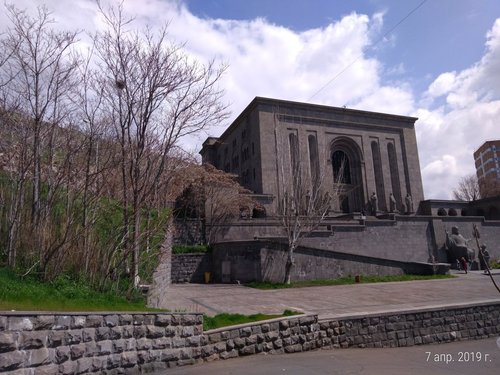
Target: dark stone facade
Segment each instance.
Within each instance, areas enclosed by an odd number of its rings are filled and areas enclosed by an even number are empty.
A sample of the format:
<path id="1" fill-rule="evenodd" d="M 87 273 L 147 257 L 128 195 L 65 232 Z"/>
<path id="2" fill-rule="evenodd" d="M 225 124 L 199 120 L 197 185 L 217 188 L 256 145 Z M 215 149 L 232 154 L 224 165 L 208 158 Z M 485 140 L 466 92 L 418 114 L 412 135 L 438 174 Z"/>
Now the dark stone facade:
<path id="1" fill-rule="evenodd" d="M 291 279 L 295 281 L 339 278 L 347 276 L 364 275 L 391 275 L 414 274 L 426 275 L 435 273 L 442 274 L 449 272 L 449 265 L 440 263 L 436 264 L 421 262 L 385 259 L 375 257 L 352 254 L 324 249 L 318 249 L 301 246 L 294 253 L 295 264 L 292 270 Z M 245 283 L 255 281 L 283 282 L 284 276 L 284 267 L 287 255 L 285 245 L 273 242 L 263 241 L 241 241 L 216 244 L 213 253 L 213 273 L 214 281 L 237 282 Z"/>
<path id="2" fill-rule="evenodd" d="M 285 185 L 289 183 L 290 173 L 280 174 L 279 170 L 290 165 L 290 147 L 292 141 L 298 149 L 298 157 L 304 180 L 311 181 L 315 173 L 324 176 L 324 185 L 333 191 L 336 160 L 343 158 L 348 160 L 342 206 L 332 207 L 333 211 L 358 212 L 364 209 L 372 192 L 377 192 L 379 209 L 389 211 L 389 198 L 391 191 L 396 199 L 398 210 L 403 211 L 404 198 L 408 193 L 412 196 L 415 208 L 423 198 L 423 192 L 414 125 L 417 118 L 279 100 L 256 97 L 219 138 L 207 138 L 200 153 L 204 162 L 208 162 L 220 169 L 239 175 L 241 185 L 256 193 L 277 197 Z M 273 214 L 276 207 L 271 204 L 267 212 Z"/>
<path id="3" fill-rule="evenodd" d="M 306 254 L 296 254 L 296 267 L 291 280 L 299 280 L 360 274 L 426 273 L 426 267 L 432 267 L 433 262 L 440 263 L 449 263 L 448 255 L 445 247 L 446 231 L 451 232 L 452 226 L 457 226 L 464 237 L 472 238 L 473 224 L 477 226 L 481 235 L 480 242 L 486 245 L 492 259 L 500 259 L 500 221 L 490 221 L 480 217 L 444 216 L 402 216 L 395 216 L 393 220 L 366 220 L 352 221 L 348 224 L 333 220 L 327 220 L 311 235 L 301 240 L 301 247 L 309 249 Z M 222 281 L 222 269 L 231 270 L 232 275 L 228 281 L 261 280 L 266 274 L 278 275 L 277 271 L 272 271 L 271 263 L 277 263 L 283 270 L 284 260 L 280 263 L 275 255 L 273 261 L 260 253 L 269 241 L 284 241 L 284 233 L 280 221 L 273 219 L 256 219 L 249 221 L 232 222 L 215 242 L 213 270 L 217 280 Z M 478 259 L 477 244 L 472 240 L 469 245 L 475 252 L 476 259 Z M 421 264 L 420 270 L 409 271 L 409 264 Z"/>
<path id="4" fill-rule="evenodd" d="M 301 240 L 301 245 L 306 248 L 336 252 L 362 257 L 348 267 L 372 272 L 374 268 L 367 268 L 367 258 L 419 263 L 448 262 L 449 258 L 444 245 L 445 231 L 456 225 L 466 238 L 472 238 L 472 226 L 476 223 L 481 233 L 481 243 L 485 243 L 492 259 L 500 259 L 500 250 L 496 245 L 500 240 L 500 198 L 489 198 L 471 202 L 436 200 L 424 200 L 415 131 L 416 118 L 256 97 L 219 138 L 207 138 L 201 151 L 203 162 L 208 162 L 219 168 L 239 175 L 241 184 L 267 200 L 265 205 L 269 219 L 239 220 L 220 228 L 215 243 L 274 238 L 284 240 L 285 232 L 275 217 L 277 202 L 290 183 L 292 174 L 291 165 L 300 164 L 301 180 L 313 183 L 315 174 L 324 176 L 324 187 L 331 186 L 333 196 L 337 195 L 334 182 L 339 160 L 347 160 L 344 184 L 340 192 L 340 200 L 332 203 L 330 214 L 312 235 Z M 370 196 L 374 191 L 378 197 L 378 209 L 389 213 L 376 213 L 377 220 L 361 220 L 362 209 L 367 210 Z M 256 272 L 250 254 L 242 258 L 234 254 L 248 275 Z M 398 215 L 407 209 L 406 194 L 411 195 L 413 210 L 418 215 Z M 391 192 L 395 198 L 396 213 L 392 213 L 389 200 Z M 385 273 L 397 272 L 392 268 L 378 267 L 378 272 Z M 308 267 L 309 278 L 321 274 Z M 472 241 L 470 245 L 477 253 L 476 243 Z M 336 215 L 342 211 L 347 215 Z"/>

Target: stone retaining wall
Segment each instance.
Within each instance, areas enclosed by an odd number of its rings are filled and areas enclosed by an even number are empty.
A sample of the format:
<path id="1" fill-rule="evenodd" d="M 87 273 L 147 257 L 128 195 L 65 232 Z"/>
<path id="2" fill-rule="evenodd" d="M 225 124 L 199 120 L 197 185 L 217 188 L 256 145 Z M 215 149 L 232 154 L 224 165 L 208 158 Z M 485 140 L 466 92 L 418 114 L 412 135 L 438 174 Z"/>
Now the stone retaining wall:
<path id="1" fill-rule="evenodd" d="M 291 280 L 296 281 L 324 279 L 332 279 L 357 275 L 394 275 L 409 274 L 430 275 L 434 273 L 443 274 L 449 272 L 449 264 L 435 264 L 401 261 L 358 255 L 325 249 L 317 249 L 299 245 L 294 254 L 294 266 L 291 273 Z M 262 240 L 229 242 L 215 244 L 212 256 L 212 263 L 213 279 L 217 282 L 247 283 L 257 281 L 283 282 L 287 255 L 286 245 Z"/>
<path id="2" fill-rule="evenodd" d="M 202 354 L 205 361 L 210 361 L 218 359 L 225 359 L 260 353 L 278 354 L 289 353 L 312 350 L 321 347 L 318 319 L 317 315 L 305 315 L 262 322 L 208 331 L 205 335 L 207 344 L 202 347 Z"/>
<path id="3" fill-rule="evenodd" d="M 202 253 L 200 254 L 172 254 L 171 275 L 171 281 L 174 283 L 182 283 L 186 282 L 197 283 L 204 283 L 204 272 L 212 272 L 211 254 Z"/>
<path id="4" fill-rule="evenodd" d="M 202 332 L 202 316 L 198 314 L 37 314 L 5 313 L 0 316 L 0 373 L 15 374 L 77 374 L 86 373 L 119 374 L 134 374 L 161 370 L 166 368 L 260 353 L 274 354 L 307 351 L 320 348 L 360 348 L 399 347 L 493 337 L 500 334 L 500 302 L 475 305 L 442 308 L 400 313 L 389 313 L 327 319 L 319 321 L 317 315 L 307 315 L 284 318 Z"/>
<path id="5" fill-rule="evenodd" d="M 205 361 L 224 359 L 265 352 L 272 354 L 292 353 L 322 348 L 334 349 L 355 347 L 362 348 L 402 347 L 426 344 L 442 343 L 473 339 L 479 339 L 497 336 L 500 332 L 500 302 L 495 304 L 430 310 L 417 312 L 376 314 L 362 317 L 318 320 L 316 315 L 303 316 L 276 321 L 215 330 L 205 333 L 207 343 L 202 349 L 202 356 Z"/>
<path id="6" fill-rule="evenodd" d="M 70 374 L 95 373 L 106 374 L 133 374 L 164 369 L 168 367 L 195 363 L 201 356 L 200 342 L 203 335 L 202 314 L 45 314 L 3 313 L 0 317 L 0 372 L 6 372 L 13 375 Z"/>
<path id="7" fill-rule="evenodd" d="M 326 320 L 319 322 L 321 335 L 321 347 L 340 348 L 357 347 L 361 348 L 402 347 L 426 344 L 443 343 L 455 341 L 493 337 L 500 334 L 500 303 L 472 306 L 403 313 L 393 313 L 356 318 Z"/>

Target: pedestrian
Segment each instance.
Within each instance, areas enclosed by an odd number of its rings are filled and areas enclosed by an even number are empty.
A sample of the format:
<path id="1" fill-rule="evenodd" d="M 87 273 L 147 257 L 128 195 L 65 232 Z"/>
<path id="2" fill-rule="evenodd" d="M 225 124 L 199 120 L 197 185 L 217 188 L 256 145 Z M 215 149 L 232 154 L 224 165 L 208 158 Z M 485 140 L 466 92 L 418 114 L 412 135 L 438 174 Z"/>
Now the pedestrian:
<path id="1" fill-rule="evenodd" d="M 463 270 L 464 270 L 467 275 L 468 272 L 468 264 L 466 259 L 464 258 L 466 257 L 461 257 L 460 260 L 461 266 Z"/>

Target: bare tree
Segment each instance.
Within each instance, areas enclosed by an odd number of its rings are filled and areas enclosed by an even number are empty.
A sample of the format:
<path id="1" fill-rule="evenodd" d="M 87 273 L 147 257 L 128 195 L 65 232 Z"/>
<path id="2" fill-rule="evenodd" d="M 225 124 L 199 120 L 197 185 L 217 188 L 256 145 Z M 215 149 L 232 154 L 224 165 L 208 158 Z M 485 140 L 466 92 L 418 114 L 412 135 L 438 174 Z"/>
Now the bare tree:
<path id="1" fill-rule="evenodd" d="M 183 194 L 178 201 L 180 211 L 188 211 L 186 215 L 197 216 L 205 220 L 205 239 L 208 244 L 212 243 L 228 223 L 242 216 L 250 218 L 254 207 L 256 203 L 251 196 L 251 192 L 242 187 L 238 182 L 237 175 L 227 173 L 216 168 L 210 164 L 196 165 L 198 164 L 190 164 L 182 172 L 182 178 L 185 188 Z"/>
<path id="2" fill-rule="evenodd" d="M 457 200 L 468 201 L 474 201 L 481 198 L 479 188 L 477 176 L 475 174 L 471 174 L 460 178 L 457 188 L 453 190 L 453 198 Z"/>
<path id="3" fill-rule="evenodd" d="M 312 164 L 309 175 L 303 167 L 300 158 L 298 135 L 286 131 L 282 121 L 283 116 L 277 109 L 274 114 L 274 125 L 276 145 L 276 167 L 279 171 L 278 206 L 278 215 L 287 239 L 287 258 L 285 266 L 284 283 L 290 284 L 292 271 L 294 264 L 294 253 L 299 244 L 301 239 L 317 229 L 327 214 L 332 203 L 339 198 L 342 187 L 343 166 L 339 174 L 338 181 L 333 185 L 333 189 L 326 189 L 324 174 Z"/>
<path id="4" fill-rule="evenodd" d="M 18 114 L 8 111 L 2 110 L 0 114 L 0 169 L 3 173 L 2 177 L 6 179 L 2 188 L 2 200 L 4 208 L 4 212 L 2 220 L 5 226 L 6 253 L 8 258 L 8 265 L 12 267 L 16 267 L 18 240 L 19 240 L 26 195 L 26 189 L 29 173 L 32 163 L 31 154 L 26 146 L 31 134 L 27 128 L 21 124 L 27 119 Z"/>
<path id="5" fill-rule="evenodd" d="M 5 5 L 11 25 L 8 29 L 2 42 L 5 56 L 1 69 L 2 85 L 2 98 L 4 109 L 21 122 L 23 138 L 17 137 L 17 186 L 15 202 L 12 207 L 15 211 L 20 209 L 19 203 L 24 200 L 25 181 L 28 177 L 32 186 L 31 205 L 32 246 L 38 253 L 38 264 L 46 265 L 47 256 L 60 247 L 60 243 L 48 238 L 51 229 L 47 227 L 52 204 L 58 190 L 62 183 L 63 176 L 59 171 L 64 171 L 63 165 L 69 160 L 55 155 L 59 152 L 57 140 L 62 140 L 56 134 L 68 112 L 70 100 L 69 95 L 75 82 L 74 72 L 78 62 L 71 52 L 72 47 L 76 41 L 77 32 L 56 32 L 51 27 L 53 22 L 46 7 L 38 7 L 36 16 L 32 17 L 12 5 Z M 20 216 L 20 213 L 12 213 L 11 217 L 9 243 L 14 243 Z M 16 258 L 14 250 L 9 247 L 13 263 Z M 46 185 L 46 193 L 42 194 L 42 179 Z"/>
<path id="6" fill-rule="evenodd" d="M 41 147 L 44 137 L 53 137 L 53 126 L 60 124 L 62 117 L 66 114 L 64 105 L 73 83 L 73 73 L 77 65 L 77 60 L 71 57 L 71 48 L 77 40 L 77 32 L 57 32 L 50 28 L 53 21 L 50 17 L 50 12 L 43 6 L 39 7 L 37 16 L 32 18 L 24 11 L 17 9 L 12 5 L 8 5 L 7 10 L 12 27 L 7 34 L 6 44 L 11 51 L 11 56 L 7 61 L 8 68 L 12 75 L 10 95 L 7 100 L 11 102 L 13 107 L 30 116 L 33 135 L 32 145 L 33 167 L 32 221 L 35 227 L 39 225 L 41 210 L 41 175 L 42 171 L 41 154 Z M 44 124 L 50 124 L 49 128 L 44 130 Z"/>
<path id="7" fill-rule="evenodd" d="M 213 62 L 205 66 L 195 62 L 183 53 L 181 47 L 169 42 L 166 25 L 156 34 L 147 28 L 143 33 L 129 29 L 134 19 L 125 18 L 122 5 L 114 8 L 100 10 L 108 28 L 95 36 L 96 53 L 99 58 L 100 81 L 105 87 L 104 93 L 109 118 L 114 128 L 115 136 L 121 148 L 120 162 L 122 185 L 122 201 L 124 212 L 123 239 L 125 255 L 132 253 L 132 277 L 136 287 L 139 282 L 139 262 L 141 235 L 141 210 L 156 190 L 156 186 L 163 177 L 169 153 L 181 138 L 199 131 L 208 126 L 218 123 L 227 117 L 226 106 L 221 103 L 222 93 L 217 86 L 225 68 L 216 68 Z"/>

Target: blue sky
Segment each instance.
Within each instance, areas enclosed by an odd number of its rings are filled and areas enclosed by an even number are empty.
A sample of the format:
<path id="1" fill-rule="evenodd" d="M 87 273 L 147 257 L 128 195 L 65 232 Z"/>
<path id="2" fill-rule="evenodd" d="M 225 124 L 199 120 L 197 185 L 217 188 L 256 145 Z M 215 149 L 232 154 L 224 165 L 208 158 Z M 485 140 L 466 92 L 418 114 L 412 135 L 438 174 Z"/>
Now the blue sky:
<path id="1" fill-rule="evenodd" d="M 425 197 L 447 199 L 462 176 L 474 173 L 473 152 L 486 140 L 500 138 L 500 0 L 427 0 L 419 7 L 421 0 L 124 0 L 125 8 L 135 19 L 135 27 L 159 27 L 169 21 L 169 35 L 173 41 L 184 44 L 186 52 L 203 63 L 214 59 L 229 66 L 221 82 L 234 119 L 256 95 L 338 106 L 418 117 L 416 128 Z M 16 0 L 16 6 L 34 10 L 36 5 L 45 4 L 52 11 L 58 27 L 94 32 L 101 27 L 94 0 Z M 227 126 L 227 122 L 193 138 L 184 141 L 184 146 L 196 152 L 207 135 L 218 136 Z M 0 12 L 0 25 L 6 25 L 5 15 Z M 106 3 L 117 3 L 117 0 L 101 0 Z M 407 19 L 401 22 L 409 13 L 418 7 Z M 381 38 L 400 22 L 385 38 Z M 330 85 L 324 85 L 338 75 Z"/>
<path id="2" fill-rule="evenodd" d="M 483 55 L 485 34 L 500 14 L 500 2 L 496 0 L 406 0 L 356 0 L 352 1 L 340 0 L 186 0 L 187 7 L 194 14 L 201 18 L 216 19 L 250 20 L 262 17 L 271 23 L 299 31 L 324 27 L 353 12 L 370 15 L 384 13 L 384 27 L 373 37 L 376 42 L 388 31 L 401 22 L 388 36 L 392 43 L 382 42 L 367 51 L 368 55 L 376 56 L 390 66 L 404 66 L 406 78 L 412 80 L 415 89 L 425 90 L 426 86 L 431 83 L 434 76 L 444 71 L 464 69 L 479 59 Z M 391 75 L 387 74 L 387 79 L 391 79 Z M 403 20 L 413 10 L 409 17 Z"/>

